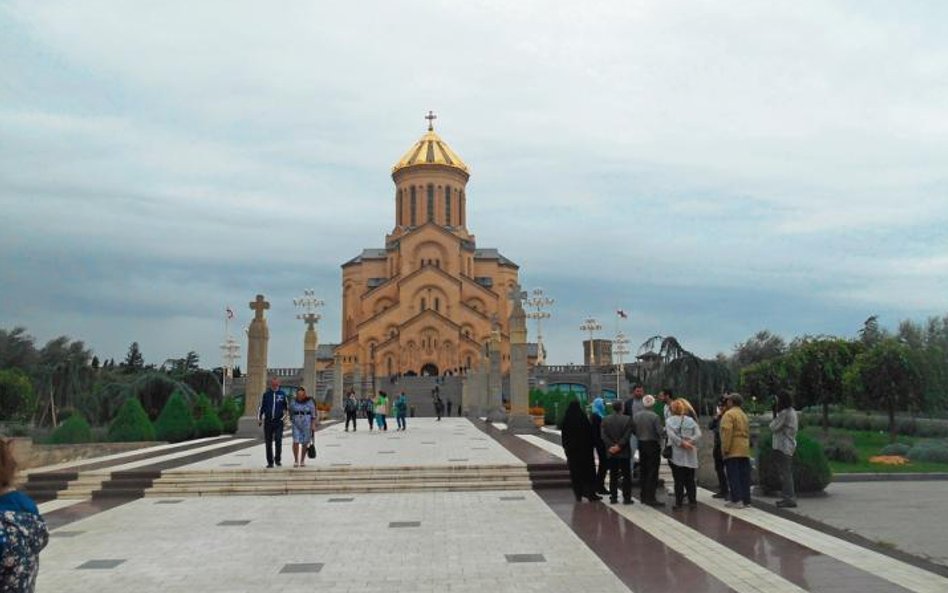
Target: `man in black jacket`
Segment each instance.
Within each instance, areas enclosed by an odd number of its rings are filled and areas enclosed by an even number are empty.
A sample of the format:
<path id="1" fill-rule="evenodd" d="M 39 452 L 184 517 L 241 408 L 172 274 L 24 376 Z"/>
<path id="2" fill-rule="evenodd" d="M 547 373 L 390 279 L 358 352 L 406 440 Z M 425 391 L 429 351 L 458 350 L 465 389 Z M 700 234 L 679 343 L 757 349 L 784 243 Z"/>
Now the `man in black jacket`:
<path id="1" fill-rule="evenodd" d="M 613 407 L 615 413 L 603 419 L 601 425 L 601 436 L 607 451 L 609 463 L 609 477 L 610 503 L 616 503 L 618 498 L 618 481 L 621 473 L 621 485 L 624 504 L 633 504 L 631 496 L 631 467 L 632 451 L 636 448 L 633 421 L 632 417 L 622 414 L 623 403 L 615 400 Z"/>
<path id="2" fill-rule="evenodd" d="M 270 387 L 263 395 L 258 413 L 258 426 L 263 426 L 264 432 L 267 468 L 273 468 L 274 464 L 281 467 L 282 441 L 285 417 L 287 408 L 287 401 L 285 392 L 281 389 L 279 379 L 271 376 Z"/>

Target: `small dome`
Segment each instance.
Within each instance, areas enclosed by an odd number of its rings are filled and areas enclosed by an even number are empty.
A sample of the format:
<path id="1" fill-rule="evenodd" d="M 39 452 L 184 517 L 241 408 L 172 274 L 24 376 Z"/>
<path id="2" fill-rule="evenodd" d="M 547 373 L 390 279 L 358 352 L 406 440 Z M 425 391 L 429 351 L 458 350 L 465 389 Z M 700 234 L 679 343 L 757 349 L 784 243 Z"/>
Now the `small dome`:
<path id="1" fill-rule="evenodd" d="M 446 166 L 459 169 L 465 173 L 469 173 L 468 167 L 461 159 L 440 137 L 433 129 L 429 128 L 427 132 L 406 152 L 392 168 L 393 173 L 406 168 L 415 166 L 434 165 Z"/>

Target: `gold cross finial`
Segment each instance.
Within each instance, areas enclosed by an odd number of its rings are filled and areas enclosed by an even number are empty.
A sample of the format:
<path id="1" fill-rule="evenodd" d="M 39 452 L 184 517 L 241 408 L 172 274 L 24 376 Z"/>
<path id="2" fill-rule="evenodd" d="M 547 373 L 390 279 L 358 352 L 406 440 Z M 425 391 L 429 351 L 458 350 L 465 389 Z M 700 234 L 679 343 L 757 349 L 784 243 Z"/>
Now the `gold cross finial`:
<path id="1" fill-rule="evenodd" d="M 437 119 L 437 116 L 430 109 L 428 113 L 425 117 L 426 120 L 428 120 L 428 131 L 433 131 L 433 120 Z"/>

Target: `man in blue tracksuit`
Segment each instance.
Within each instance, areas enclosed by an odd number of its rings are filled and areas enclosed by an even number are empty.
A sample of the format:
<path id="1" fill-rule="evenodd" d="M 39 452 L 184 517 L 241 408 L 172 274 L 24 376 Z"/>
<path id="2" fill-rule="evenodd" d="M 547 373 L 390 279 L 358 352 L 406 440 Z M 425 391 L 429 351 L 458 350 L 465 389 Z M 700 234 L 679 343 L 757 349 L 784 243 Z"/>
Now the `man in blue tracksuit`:
<path id="1" fill-rule="evenodd" d="M 273 468 L 274 464 L 281 466 L 282 441 L 284 425 L 284 419 L 287 407 L 287 401 L 285 392 L 281 390 L 279 380 L 273 376 L 270 380 L 270 388 L 263 394 L 258 415 L 258 425 L 264 426 L 264 432 L 267 468 Z"/>

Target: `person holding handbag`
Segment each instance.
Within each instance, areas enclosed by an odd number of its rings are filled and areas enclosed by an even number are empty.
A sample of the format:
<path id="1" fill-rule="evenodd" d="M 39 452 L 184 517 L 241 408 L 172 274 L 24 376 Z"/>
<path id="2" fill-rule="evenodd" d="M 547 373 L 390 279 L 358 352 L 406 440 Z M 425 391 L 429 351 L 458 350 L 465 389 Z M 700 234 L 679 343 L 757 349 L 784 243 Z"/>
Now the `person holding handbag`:
<path id="1" fill-rule="evenodd" d="M 292 447 L 294 456 L 294 468 L 305 467 L 306 452 L 313 440 L 317 422 L 317 411 L 314 401 L 306 395 L 306 390 L 302 387 L 297 390 L 295 398 L 290 402 L 289 409 L 291 420 L 293 443 Z"/>
<path id="2" fill-rule="evenodd" d="M 670 409 L 671 415 L 666 422 L 666 435 L 672 450 L 672 456 L 670 460 L 674 479 L 675 504 L 672 510 L 681 510 L 686 493 L 689 507 L 697 507 L 695 472 L 698 466 L 697 441 L 702 434 L 696 421 L 687 415 L 689 405 L 683 400 L 679 399 L 672 401 Z"/>

